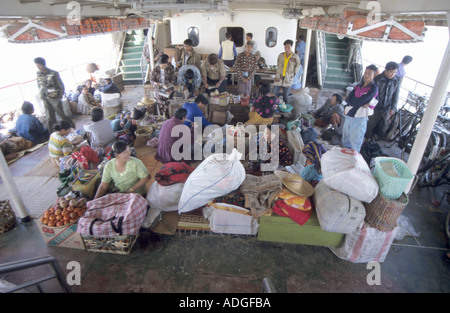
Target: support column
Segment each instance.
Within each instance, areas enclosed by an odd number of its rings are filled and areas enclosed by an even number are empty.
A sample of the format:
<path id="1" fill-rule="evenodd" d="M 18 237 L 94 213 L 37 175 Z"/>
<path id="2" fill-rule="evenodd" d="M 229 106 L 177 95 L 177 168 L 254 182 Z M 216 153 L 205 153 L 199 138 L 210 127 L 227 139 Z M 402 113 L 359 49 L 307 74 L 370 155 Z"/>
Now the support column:
<path id="1" fill-rule="evenodd" d="M 309 59 L 311 42 L 312 32 L 312 30 L 311 29 L 307 29 L 307 34 L 306 38 L 305 51 L 304 64 L 303 69 L 302 84 L 302 88 L 305 88 L 306 86 L 306 80 L 307 76 Z"/>
<path id="2" fill-rule="evenodd" d="M 15 183 L 3 154 L 0 149 L 0 175 L 2 179 L 4 184 L 8 190 L 14 204 L 15 213 L 21 220 L 21 221 L 25 223 L 31 221 L 31 219 L 29 216 L 16 184 Z"/>
<path id="3" fill-rule="evenodd" d="M 432 91 L 429 102 L 424 113 L 418 133 L 415 140 L 407 163 L 413 175 L 416 174 L 421 162 L 427 144 L 440 109 L 444 102 L 447 93 L 447 89 L 450 79 L 450 41 L 449 41 Z M 409 192 L 411 187 L 411 183 L 404 192 Z M 448 13 L 447 20 L 449 20 L 449 15 Z"/>

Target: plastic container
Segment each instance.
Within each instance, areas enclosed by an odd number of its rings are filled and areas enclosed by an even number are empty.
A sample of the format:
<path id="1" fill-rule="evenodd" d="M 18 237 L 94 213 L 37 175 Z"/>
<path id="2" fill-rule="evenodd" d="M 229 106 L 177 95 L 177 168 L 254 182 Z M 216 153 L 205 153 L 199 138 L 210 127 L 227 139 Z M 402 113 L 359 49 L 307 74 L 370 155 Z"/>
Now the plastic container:
<path id="1" fill-rule="evenodd" d="M 375 160 L 375 165 L 373 174 L 379 186 L 381 192 L 386 198 L 391 199 L 399 199 L 406 188 L 413 177 L 413 176 L 406 163 L 400 159 L 388 157 L 376 157 Z"/>

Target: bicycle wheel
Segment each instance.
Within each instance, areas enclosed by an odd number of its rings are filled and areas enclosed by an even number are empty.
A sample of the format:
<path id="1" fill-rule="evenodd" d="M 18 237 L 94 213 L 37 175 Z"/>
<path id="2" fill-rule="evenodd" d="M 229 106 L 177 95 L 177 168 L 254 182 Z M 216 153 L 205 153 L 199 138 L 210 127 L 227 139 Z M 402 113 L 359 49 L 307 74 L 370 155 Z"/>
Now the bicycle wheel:
<path id="1" fill-rule="evenodd" d="M 450 242 L 450 209 L 449 209 L 446 216 L 445 223 L 445 229 L 447 238 Z"/>
<path id="2" fill-rule="evenodd" d="M 421 161 L 421 165 L 419 166 L 418 173 L 422 172 L 423 171 L 429 167 L 436 158 L 438 155 L 442 147 L 441 146 L 441 137 L 437 134 L 434 132 L 432 132 L 429 139 L 426 147 Z"/>
<path id="3" fill-rule="evenodd" d="M 439 162 L 424 172 L 422 176 L 419 178 L 418 187 L 435 187 L 450 182 L 449 173 L 449 162 L 442 163 L 444 162 Z"/>

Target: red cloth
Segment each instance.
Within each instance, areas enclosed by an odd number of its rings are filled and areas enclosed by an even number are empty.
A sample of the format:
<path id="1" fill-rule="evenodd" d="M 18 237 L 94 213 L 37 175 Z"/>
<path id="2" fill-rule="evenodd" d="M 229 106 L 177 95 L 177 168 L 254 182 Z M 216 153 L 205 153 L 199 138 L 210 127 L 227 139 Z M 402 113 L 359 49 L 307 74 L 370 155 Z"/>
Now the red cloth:
<path id="1" fill-rule="evenodd" d="M 293 220 L 300 225 L 303 225 L 309 220 L 310 216 L 311 218 L 312 210 L 305 211 L 298 209 L 295 208 L 288 205 L 282 200 L 276 200 L 274 203 L 273 210 L 275 213 L 281 216 L 289 217 Z M 311 200 L 307 199 L 304 207 L 307 207 L 307 203 L 310 207 L 311 206 L 310 201 Z"/>
<path id="2" fill-rule="evenodd" d="M 183 162 L 169 162 L 162 166 L 160 170 L 155 174 L 155 179 L 159 184 L 163 186 L 167 186 L 172 185 L 178 183 L 184 183 L 192 172 L 195 170 L 195 167 L 190 166 Z"/>
<path id="3" fill-rule="evenodd" d="M 85 169 L 90 169 L 89 161 L 90 162 L 95 163 L 99 163 L 99 160 L 97 152 L 93 150 L 90 146 L 83 146 L 80 150 L 72 153 L 72 158 L 79 161 L 79 162 L 83 167 Z"/>

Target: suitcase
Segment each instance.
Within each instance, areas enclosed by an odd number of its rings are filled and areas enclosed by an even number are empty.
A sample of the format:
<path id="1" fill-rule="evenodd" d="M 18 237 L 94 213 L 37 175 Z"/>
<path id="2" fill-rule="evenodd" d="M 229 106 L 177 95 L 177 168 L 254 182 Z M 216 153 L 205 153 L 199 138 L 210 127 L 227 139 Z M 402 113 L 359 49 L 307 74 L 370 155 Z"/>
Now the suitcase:
<path id="1" fill-rule="evenodd" d="M 329 188 L 325 182 L 321 180 L 314 190 L 314 201 L 319 222 L 322 229 L 327 231 L 348 234 L 353 233 L 364 220 L 366 213 L 365 208 L 362 202 L 342 193 Z"/>

